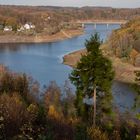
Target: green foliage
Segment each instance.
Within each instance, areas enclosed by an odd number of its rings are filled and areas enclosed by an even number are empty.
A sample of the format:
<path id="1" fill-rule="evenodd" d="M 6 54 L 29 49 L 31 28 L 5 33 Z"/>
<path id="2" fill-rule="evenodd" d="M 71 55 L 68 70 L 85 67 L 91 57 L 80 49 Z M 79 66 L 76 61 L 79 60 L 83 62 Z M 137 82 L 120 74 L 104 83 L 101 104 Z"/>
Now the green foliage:
<path id="1" fill-rule="evenodd" d="M 88 140 L 87 127 L 84 123 L 82 124 L 78 124 L 75 129 L 75 140 Z"/>
<path id="2" fill-rule="evenodd" d="M 45 122 L 46 118 L 46 111 L 43 105 L 40 104 L 38 107 L 38 112 L 37 121 L 36 119 L 37 123 L 42 124 Z"/>
<path id="3" fill-rule="evenodd" d="M 87 50 L 87 54 L 83 56 L 82 57 L 80 61 L 77 65 L 77 66 L 72 72 L 70 76 L 70 79 L 74 85 L 75 85 L 77 90 L 76 93 L 76 104 L 78 112 L 79 115 L 84 114 L 80 112 L 84 112 L 84 106 L 83 99 L 86 95 L 91 98 L 93 95 L 94 88 L 97 88 L 97 92 L 98 108 L 99 108 L 98 113 L 100 112 L 100 116 L 102 112 L 110 112 L 112 95 L 111 94 L 111 87 L 114 75 L 114 73 L 112 69 L 112 65 L 110 61 L 102 55 L 102 53 L 99 47 L 102 43 L 102 41 L 100 41 L 98 34 L 93 35 L 95 36 L 91 36 L 90 40 L 87 40 L 85 44 Z"/>
<path id="4" fill-rule="evenodd" d="M 138 109 L 140 106 L 140 71 L 135 71 L 135 76 L 136 76 L 135 80 L 135 84 L 132 85 L 132 87 L 135 91 L 136 95 L 135 93 L 135 98 L 134 102 L 135 100 L 133 108 L 136 109 Z"/>
<path id="5" fill-rule="evenodd" d="M 140 113 L 137 113 L 136 116 L 137 119 L 140 120 Z"/>
<path id="6" fill-rule="evenodd" d="M 62 95 L 61 100 L 62 111 L 65 117 L 65 118 L 70 119 L 75 119 L 76 117 L 76 109 L 74 105 L 75 97 L 75 95 L 73 93 L 71 88 L 70 87 L 68 82 L 66 81 L 64 85 L 64 87 L 62 91 L 63 91 L 61 97 Z"/>

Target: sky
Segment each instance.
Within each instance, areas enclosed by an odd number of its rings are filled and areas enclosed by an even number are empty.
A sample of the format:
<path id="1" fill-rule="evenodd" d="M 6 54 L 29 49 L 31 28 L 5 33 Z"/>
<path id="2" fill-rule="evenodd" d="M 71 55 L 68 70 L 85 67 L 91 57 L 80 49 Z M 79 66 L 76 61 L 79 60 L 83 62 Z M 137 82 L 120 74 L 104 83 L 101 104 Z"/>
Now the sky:
<path id="1" fill-rule="evenodd" d="M 70 6 L 74 7 L 91 6 L 103 6 L 119 8 L 140 8 L 140 0 L 0 0 L 0 4 L 5 5 L 27 5 L 38 6 L 36 5 L 43 6 Z"/>

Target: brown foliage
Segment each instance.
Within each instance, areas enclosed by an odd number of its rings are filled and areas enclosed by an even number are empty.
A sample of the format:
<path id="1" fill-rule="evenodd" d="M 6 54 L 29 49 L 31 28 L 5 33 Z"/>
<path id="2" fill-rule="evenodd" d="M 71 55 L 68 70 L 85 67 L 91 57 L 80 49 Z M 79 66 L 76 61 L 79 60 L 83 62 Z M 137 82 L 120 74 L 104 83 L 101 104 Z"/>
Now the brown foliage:
<path id="1" fill-rule="evenodd" d="M 23 103 L 21 98 L 18 94 L 14 93 L 11 97 L 8 95 L 4 94 L 0 96 L 0 116 L 3 117 L 4 121 L 3 120 L 5 132 L 8 137 L 9 137 L 15 134 L 20 131 L 19 130 L 20 126 L 21 126 L 29 120 L 32 119 L 29 116 L 29 114 L 27 110 L 26 111 L 26 107 Z"/>
<path id="2" fill-rule="evenodd" d="M 91 127 L 87 129 L 87 131 L 91 139 L 92 140 L 109 140 L 107 133 L 104 132 L 97 127 L 96 128 L 92 127 Z"/>
<path id="3" fill-rule="evenodd" d="M 71 22 L 79 20 L 87 20 L 98 19 L 102 20 L 107 19 L 118 19 L 116 20 L 125 19 L 130 19 L 134 17 L 139 16 L 140 12 L 140 10 L 139 8 L 135 9 L 118 9 L 112 8 L 88 7 L 77 8 L 53 7 L 46 7 L 42 6 L 38 7 L 33 7 L 27 6 L 29 7 L 23 6 L 0 6 L 0 22 L 6 24 L 4 23 L 16 26 L 15 25 L 16 22 L 16 25 L 23 25 L 30 22 L 36 25 L 36 32 L 39 33 L 47 29 L 45 33 L 49 34 L 53 34 L 61 30 L 62 26 L 61 25 L 65 26 L 64 25 L 65 22 Z M 47 18 L 50 17 L 50 19 Z M 69 25 L 68 29 L 70 27 Z M 76 27 L 71 27 L 74 28 Z M 11 18 L 12 16 L 12 20 Z"/>

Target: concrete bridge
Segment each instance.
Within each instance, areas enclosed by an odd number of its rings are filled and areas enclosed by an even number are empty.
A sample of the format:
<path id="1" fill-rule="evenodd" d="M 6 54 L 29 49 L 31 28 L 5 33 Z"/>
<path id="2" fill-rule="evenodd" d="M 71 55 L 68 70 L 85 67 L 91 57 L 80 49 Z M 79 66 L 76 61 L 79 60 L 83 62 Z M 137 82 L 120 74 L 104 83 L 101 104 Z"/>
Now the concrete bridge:
<path id="1" fill-rule="evenodd" d="M 93 23 L 100 24 L 124 24 L 128 22 L 127 20 L 80 20 L 76 22 L 79 23 L 83 24 L 81 23 L 86 24 L 95 24 Z"/>
<path id="2" fill-rule="evenodd" d="M 106 24 L 107 28 L 108 28 L 111 23 L 111 25 L 114 24 L 124 24 L 128 22 L 127 20 L 84 20 L 82 21 L 77 21 L 77 23 L 82 24 L 82 28 L 83 26 L 84 28 L 85 24 L 93 24 L 95 29 L 96 29 L 97 24 Z"/>

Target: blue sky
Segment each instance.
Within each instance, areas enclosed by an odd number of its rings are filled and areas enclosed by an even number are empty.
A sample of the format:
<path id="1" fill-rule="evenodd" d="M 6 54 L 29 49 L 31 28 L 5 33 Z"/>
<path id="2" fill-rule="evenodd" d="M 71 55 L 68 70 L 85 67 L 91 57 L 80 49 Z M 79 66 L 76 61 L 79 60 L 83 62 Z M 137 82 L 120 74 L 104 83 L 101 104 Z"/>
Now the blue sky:
<path id="1" fill-rule="evenodd" d="M 140 7 L 140 0 L 0 0 L 0 4 L 4 4 L 8 5 L 6 4 L 13 5 L 40 5 L 47 6 L 45 5 L 54 6 L 75 6 L 79 7 L 84 6 L 105 6 L 118 7 L 116 8 L 122 7 L 126 8 L 127 7 L 131 8 Z"/>

